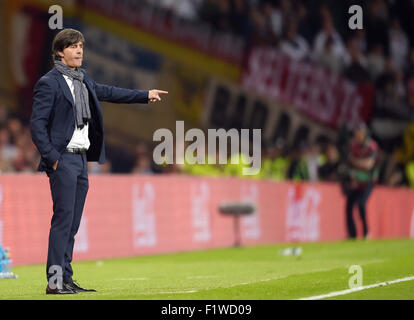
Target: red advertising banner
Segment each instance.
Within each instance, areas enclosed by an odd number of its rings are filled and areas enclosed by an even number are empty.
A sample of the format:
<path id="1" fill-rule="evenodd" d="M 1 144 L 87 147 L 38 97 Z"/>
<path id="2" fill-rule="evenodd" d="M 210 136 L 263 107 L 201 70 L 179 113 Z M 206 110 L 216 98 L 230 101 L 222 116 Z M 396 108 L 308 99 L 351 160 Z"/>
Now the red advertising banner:
<path id="1" fill-rule="evenodd" d="M 345 123 L 353 125 L 361 121 L 366 121 L 371 115 L 375 93 L 374 87 L 368 83 L 357 85 L 348 80 L 321 67 L 305 62 L 295 61 L 275 49 L 267 48 L 254 48 L 251 53 L 242 79 L 242 84 L 245 88 L 274 99 L 279 99 L 284 102 L 322 124 L 335 128 Z"/>
<path id="2" fill-rule="evenodd" d="M 205 178 L 169 175 L 151 176 L 111 175 L 90 175 L 90 187 L 80 228 L 76 236 L 74 260 L 84 260 L 131 256 L 233 246 L 236 240 L 234 217 L 221 214 L 218 209 L 221 203 L 229 201 L 253 202 L 256 207 L 256 213 L 241 217 L 239 221 L 239 232 L 242 245 L 318 241 L 332 241 L 346 239 L 344 206 L 345 202 L 338 185 L 334 184 L 279 182 L 231 178 Z M 5 247 L 9 247 L 15 265 L 46 263 L 49 227 L 52 214 L 52 204 L 48 180 L 44 175 L 0 175 L 0 243 Z M 393 189 L 378 186 L 368 202 L 368 218 L 371 238 L 414 237 L 414 191 L 407 189 Z M 360 235 L 361 226 L 357 225 Z"/>

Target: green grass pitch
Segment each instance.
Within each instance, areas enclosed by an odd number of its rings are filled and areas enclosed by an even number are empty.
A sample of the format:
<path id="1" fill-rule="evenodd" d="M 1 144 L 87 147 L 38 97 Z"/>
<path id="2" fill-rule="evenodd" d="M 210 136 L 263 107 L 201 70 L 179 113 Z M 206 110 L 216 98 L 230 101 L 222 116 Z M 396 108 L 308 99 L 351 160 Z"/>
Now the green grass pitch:
<path id="1" fill-rule="evenodd" d="M 9 299 L 140 299 L 170 300 L 168 299 L 215 300 L 227 299 L 234 300 L 244 299 L 255 300 L 299 299 L 349 289 L 349 266 L 360 265 L 363 271 L 362 286 L 414 276 L 414 240 L 404 239 L 391 240 L 345 241 L 339 242 L 295 244 L 301 247 L 303 252 L 300 256 L 282 256 L 278 253 L 283 249 L 292 245 L 271 245 L 216 249 L 200 251 L 95 261 L 73 262 L 74 278 L 83 286 L 97 289 L 98 293 L 79 293 L 75 295 L 55 296 L 45 294 L 45 265 L 38 265 L 14 267 L 13 271 L 18 275 L 19 279 L 0 279 L 0 300 Z M 414 299 L 414 280 L 364 290 L 344 295 L 329 298 L 331 299 Z"/>

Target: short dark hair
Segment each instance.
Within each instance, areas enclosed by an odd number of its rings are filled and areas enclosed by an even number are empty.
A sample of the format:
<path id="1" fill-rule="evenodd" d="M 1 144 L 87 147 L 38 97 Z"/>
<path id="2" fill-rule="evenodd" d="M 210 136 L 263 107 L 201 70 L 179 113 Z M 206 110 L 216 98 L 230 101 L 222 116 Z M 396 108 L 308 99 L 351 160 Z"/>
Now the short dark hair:
<path id="1" fill-rule="evenodd" d="M 85 41 L 84 37 L 82 33 L 74 29 L 66 28 L 68 29 L 64 29 L 57 34 L 56 35 L 53 41 L 52 46 L 52 56 L 53 60 L 61 60 L 61 56 L 58 54 L 59 50 L 61 52 L 66 48 L 70 46 L 79 42 L 85 43 Z"/>

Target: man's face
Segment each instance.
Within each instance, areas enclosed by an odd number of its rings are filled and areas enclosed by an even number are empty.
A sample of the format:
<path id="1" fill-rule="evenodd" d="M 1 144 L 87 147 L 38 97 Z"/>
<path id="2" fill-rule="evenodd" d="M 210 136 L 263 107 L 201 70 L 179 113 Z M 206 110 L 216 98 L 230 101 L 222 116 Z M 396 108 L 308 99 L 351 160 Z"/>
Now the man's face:
<path id="1" fill-rule="evenodd" d="M 78 43 L 70 45 L 70 46 L 66 48 L 62 51 L 59 51 L 58 54 L 62 57 L 61 61 L 72 69 L 80 67 L 82 65 L 83 53 L 83 42 L 78 42 Z"/>

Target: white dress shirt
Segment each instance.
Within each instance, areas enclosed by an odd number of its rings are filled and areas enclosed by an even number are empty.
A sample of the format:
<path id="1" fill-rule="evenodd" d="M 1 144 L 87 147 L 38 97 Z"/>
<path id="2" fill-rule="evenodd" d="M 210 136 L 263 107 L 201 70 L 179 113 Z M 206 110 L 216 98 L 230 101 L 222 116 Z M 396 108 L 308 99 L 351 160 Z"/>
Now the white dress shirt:
<path id="1" fill-rule="evenodd" d="M 67 148 L 75 148 L 88 149 L 90 145 L 90 142 L 88 136 L 88 124 L 87 124 L 81 129 L 77 127 L 76 127 L 74 131 L 73 135 L 68 145 L 67 144 Z M 63 75 L 67 83 L 72 94 L 73 99 L 75 102 L 74 87 L 72 79 L 65 75 Z"/>

